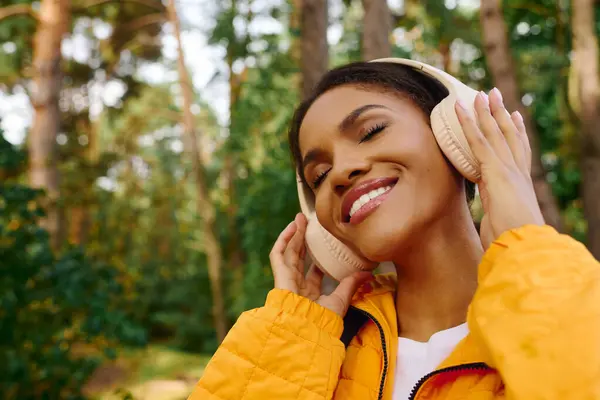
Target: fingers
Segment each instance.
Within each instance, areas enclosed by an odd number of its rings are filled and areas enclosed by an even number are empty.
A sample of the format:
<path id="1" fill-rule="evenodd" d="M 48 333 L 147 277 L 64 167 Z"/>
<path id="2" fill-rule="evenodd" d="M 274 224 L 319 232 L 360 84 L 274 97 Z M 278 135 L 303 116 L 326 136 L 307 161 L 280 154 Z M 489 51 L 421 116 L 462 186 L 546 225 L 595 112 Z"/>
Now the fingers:
<path id="1" fill-rule="evenodd" d="M 293 220 L 280 234 L 273 247 L 269 255 L 272 270 L 274 278 L 274 283 L 276 288 L 289 290 L 293 292 L 297 292 L 297 288 L 292 281 L 291 283 L 289 277 L 289 270 L 284 261 L 284 252 L 289 242 L 292 238 L 297 230 L 297 225 Z"/>
<path id="2" fill-rule="evenodd" d="M 305 279 L 306 283 L 308 287 L 318 288 L 319 292 L 320 292 L 321 287 L 324 274 L 315 264 L 311 264 Z"/>
<path id="3" fill-rule="evenodd" d="M 493 162 L 497 157 L 485 136 L 483 135 L 469 111 L 467 111 L 467 106 L 460 100 L 455 104 L 455 109 L 460 123 L 468 143 L 476 159 L 480 164 Z"/>
<path id="4" fill-rule="evenodd" d="M 530 145 L 523 117 L 518 111 L 511 114 L 511 118 L 517 129 L 518 135 L 523 149 L 524 159 L 524 170 L 529 176 L 531 173 L 531 169 L 532 157 Z"/>
<path id="5" fill-rule="evenodd" d="M 501 131 L 512 157 L 521 171 L 527 173 L 526 158 L 522 141 L 518 130 L 511 116 L 506 109 L 503 103 L 502 95 L 498 89 L 494 88 L 490 93 L 490 108 L 497 125 Z M 509 158 L 506 160 L 510 162 L 510 158 Z"/>
<path id="6" fill-rule="evenodd" d="M 304 261 L 306 256 L 306 242 L 303 242 L 302 248 L 300 254 L 300 260 Z"/>
<path id="7" fill-rule="evenodd" d="M 285 265 L 297 269 L 301 272 L 303 272 L 303 266 L 300 262 L 305 244 L 305 236 L 307 221 L 303 214 L 300 213 L 296 215 L 294 222 L 297 228 L 296 230 L 284 251 L 283 258 Z"/>
<path id="8" fill-rule="evenodd" d="M 505 162 L 514 161 L 505 137 L 495 117 L 492 113 L 490 106 L 490 99 L 481 91 L 477 96 L 475 102 L 475 110 L 477 114 L 477 121 L 481 131 L 490 144 L 499 159 Z"/>
<path id="9" fill-rule="evenodd" d="M 372 272 L 360 271 L 362 272 L 356 272 L 349 276 L 343 279 L 329 297 L 333 298 L 337 298 L 338 301 L 343 308 L 343 314 L 345 314 L 354 294 L 358 289 L 361 286 L 368 281 L 374 279 Z"/>
<path id="10" fill-rule="evenodd" d="M 480 164 L 489 164 L 499 160 L 506 166 L 515 166 L 525 174 L 530 174 L 531 166 L 531 152 L 522 116 L 517 112 L 510 115 L 504 106 L 502 96 L 498 89 L 494 88 L 491 92 L 489 98 L 482 92 L 476 96 L 475 107 L 477 121 L 470 115 L 465 104 L 458 100 L 455 109 L 469 145 L 475 157 Z"/>
<path id="11" fill-rule="evenodd" d="M 288 244 L 296 232 L 297 228 L 295 221 L 292 221 L 280 234 L 275 243 L 269 255 L 272 267 L 281 266 L 285 265 L 283 256 L 286 248 Z"/>

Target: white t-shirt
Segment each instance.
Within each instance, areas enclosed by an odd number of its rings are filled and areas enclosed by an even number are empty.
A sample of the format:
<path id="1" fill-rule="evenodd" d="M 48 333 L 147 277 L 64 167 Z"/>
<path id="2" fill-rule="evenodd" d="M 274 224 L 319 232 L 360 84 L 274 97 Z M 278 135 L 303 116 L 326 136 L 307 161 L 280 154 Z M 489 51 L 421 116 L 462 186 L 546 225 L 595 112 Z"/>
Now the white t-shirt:
<path id="1" fill-rule="evenodd" d="M 418 381 L 424 376 L 435 370 L 450 354 L 456 346 L 468 333 L 468 328 L 466 323 L 443 331 L 438 332 L 431 336 L 428 342 L 422 342 L 400 337 L 398 344 L 398 354 L 396 366 L 394 387 L 393 400 L 407 400 Z"/>

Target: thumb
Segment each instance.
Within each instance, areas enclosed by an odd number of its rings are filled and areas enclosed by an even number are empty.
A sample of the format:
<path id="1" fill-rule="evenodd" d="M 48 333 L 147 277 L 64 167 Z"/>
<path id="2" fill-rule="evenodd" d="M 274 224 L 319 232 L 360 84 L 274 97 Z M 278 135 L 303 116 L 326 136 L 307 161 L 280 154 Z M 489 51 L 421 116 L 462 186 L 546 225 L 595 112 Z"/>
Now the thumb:
<path id="1" fill-rule="evenodd" d="M 341 302 L 343 304 L 344 310 L 341 310 L 344 316 L 350 304 L 352 298 L 357 289 L 365 283 L 374 279 L 372 272 L 360 271 L 361 272 L 356 272 L 349 276 L 341 280 L 341 281 L 337 287 L 330 296 L 337 297 Z"/>

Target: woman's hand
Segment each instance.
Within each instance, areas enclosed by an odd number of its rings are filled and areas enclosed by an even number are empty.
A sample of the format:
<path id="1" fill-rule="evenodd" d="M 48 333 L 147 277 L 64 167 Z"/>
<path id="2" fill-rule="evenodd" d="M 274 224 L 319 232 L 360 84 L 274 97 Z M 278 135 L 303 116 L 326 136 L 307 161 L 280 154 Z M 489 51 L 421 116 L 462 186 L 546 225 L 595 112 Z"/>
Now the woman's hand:
<path id="1" fill-rule="evenodd" d="M 276 241 L 270 255 L 270 259 L 275 281 L 275 288 L 287 290 L 307 298 L 336 313 L 342 317 L 346 314 L 353 295 L 361 285 L 373 279 L 372 272 L 357 272 L 341 281 L 337 288 L 329 295 L 321 295 L 321 285 L 323 277 L 323 272 L 313 264 L 306 275 L 304 275 L 304 260 L 306 252 L 305 245 L 305 236 L 307 221 L 303 214 L 298 214 L 295 219 L 282 232 Z"/>
<path id="2" fill-rule="evenodd" d="M 489 98 L 481 91 L 475 100 L 476 122 L 466 110 L 466 106 L 459 101 L 455 107 L 460 122 L 473 153 L 481 167 L 481 180 L 477 182 L 484 211 L 480 232 L 482 243 L 485 249 L 503 232 L 529 224 L 544 225 L 544 220 L 536 198 L 530 174 L 531 170 L 531 151 L 523 119 L 519 112 L 510 113 L 505 109 L 500 91 L 495 88 L 490 93 Z"/>

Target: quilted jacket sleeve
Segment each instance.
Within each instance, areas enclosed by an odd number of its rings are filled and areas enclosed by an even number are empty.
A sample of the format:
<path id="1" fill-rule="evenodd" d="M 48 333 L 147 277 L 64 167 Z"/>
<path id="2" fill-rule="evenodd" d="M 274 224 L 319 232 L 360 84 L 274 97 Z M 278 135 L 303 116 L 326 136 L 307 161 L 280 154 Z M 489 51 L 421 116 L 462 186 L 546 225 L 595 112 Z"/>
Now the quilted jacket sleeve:
<path id="1" fill-rule="evenodd" d="M 249 400 L 286 399 L 319 400 L 332 398 L 345 353 L 344 345 L 339 339 L 343 329 L 343 321 L 338 315 L 309 300 L 288 291 L 274 289 L 268 294 L 265 306 L 242 314 L 210 361 L 189 400 Z"/>
<path id="2" fill-rule="evenodd" d="M 503 233 L 486 252 L 480 267 L 480 283 L 469 311 L 468 321 L 472 334 L 483 346 L 488 357 L 486 363 L 499 371 L 505 385 L 506 398 L 510 400 L 522 400 L 543 399 L 547 400 L 600 399 L 600 265 L 583 245 L 549 227 L 527 226 Z"/>

